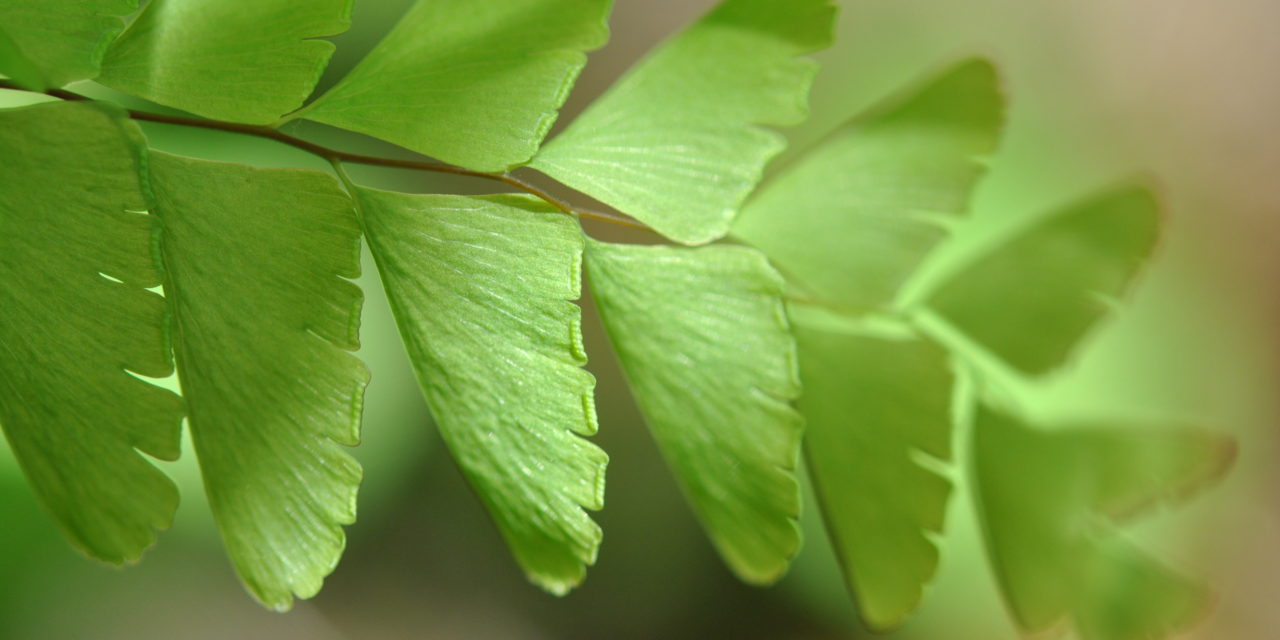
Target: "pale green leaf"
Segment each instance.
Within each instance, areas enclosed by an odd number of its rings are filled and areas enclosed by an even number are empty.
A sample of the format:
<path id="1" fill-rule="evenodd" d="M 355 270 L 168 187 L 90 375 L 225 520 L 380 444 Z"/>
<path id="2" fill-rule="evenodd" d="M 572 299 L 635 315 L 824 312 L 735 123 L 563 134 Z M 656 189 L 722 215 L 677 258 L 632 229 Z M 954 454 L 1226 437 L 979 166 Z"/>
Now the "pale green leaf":
<path id="1" fill-rule="evenodd" d="M 979 513 L 998 583 L 1019 624 L 1028 631 L 1042 631 L 1071 615 L 1085 640 L 1121 640 L 1162 638 L 1188 625 L 1205 606 L 1205 588 L 1165 567 L 1125 541 L 1115 529 L 1118 520 L 1141 513 L 1161 503 L 1178 501 L 1221 477 L 1234 459 L 1234 443 L 1228 438 L 1186 428 L 1123 428 L 1093 425 L 1039 429 L 983 406 L 975 417 L 974 464 Z"/>
<path id="2" fill-rule="evenodd" d="M 1202 581 L 1180 574 L 1129 543 L 1121 536 L 1111 536 L 1095 542 L 1095 549 L 1075 570 L 1073 577 L 1077 600 L 1073 610 L 1076 627 L 1081 640 L 1155 640 L 1174 636 L 1193 627 L 1202 621 L 1212 604 L 1212 592 Z"/>
<path id="3" fill-rule="evenodd" d="M 519 196 L 412 195 L 356 188 L 371 250 L 421 387 L 447 445 L 531 581 L 553 593 L 563 594 L 583 580 L 586 566 L 595 562 L 602 532 L 583 509 L 602 509 L 606 454 L 583 437 L 597 431 L 592 376 L 581 367 L 586 361 L 580 334 L 580 309 L 571 302 L 580 296 L 583 239 L 575 221 L 538 200 Z"/>
<path id="4" fill-rule="evenodd" d="M 981 158 L 995 150 L 1002 118 L 1002 105 L 994 69 L 986 61 L 970 61 L 943 75 L 907 99 L 893 101 L 849 122 L 763 187 L 735 221 L 731 233 L 766 252 L 810 296 L 843 309 L 862 310 L 886 306 L 935 245 L 949 234 L 949 229 L 966 211 L 970 192 L 985 170 Z"/>
<path id="5" fill-rule="evenodd" d="M 477 2 L 470 0 L 419 0 L 385 39 L 343 80 L 304 111 L 306 118 L 378 137 L 443 161 L 482 171 L 501 171 L 528 161 L 548 132 L 587 58 L 584 52 L 602 46 L 608 38 L 607 17 L 612 0 L 512 0 Z"/>
<path id="6" fill-rule="evenodd" d="M 99 83 L 172 107 L 211 118 L 254 124 L 271 124 L 284 114 L 299 108 L 315 86 L 334 49 L 333 44 L 316 38 L 340 33 L 348 29 L 351 0 L 152 0 L 107 52 Z"/>
<path id="7" fill-rule="evenodd" d="M 801 379 L 805 390 L 797 406 L 806 419 L 805 456 L 829 536 L 863 620 L 873 629 L 886 630 L 901 625 L 921 601 L 923 588 L 937 570 L 939 555 L 932 537 L 942 532 L 951 483 L 936 471 L 937 461 L 950 460 L 952 374 L 946 351 L 907 332 L 883 334 L 809 320 L 814 311 L 793 307 L 792 316 L 799 350 Z M 932 467 L 921 462 L 926 456 L 935 460 Z"/>
<path id="8" fill-rule="evenodd" d="M 537 155 L 531 166 L 640 220 L 676 241 L 697 245 L 723 236 L 737 210 L 760 180 L 765 164 L 785 146 L 783 136 L 762 126 L 795 125 L 807 116 L 807 92 L 818 67 L 813 61 L 796 57 L 825 47 L 830 42 L 835 10 L 827 0 L 728 0 L 642 60 Z"/>
<path id="9" fill-rule="evenodd" d="M 361 404 L 369 373 L 349 351 L 357 348 L 361 291 L 348 279 L 358 275 L 359 229 L 352 202 L 331 176 L 312 171 L 255 169 L 247 166 L 185 158 L 153 152 L 152 176 L 166 268 L 165 288 L 174 320 L 174 344 L 191 433 L 214 516 L 233 563 L 249 590 L 268 607 L 287 610 L 294 594 L 304 598 L 314 595 L 340 558 L 345 538 L 340 525 L 354 522 L 360 467 L 341 445 L 358 444 Z"/>
<path id="10" fill-rule="evenodd" d="M 732 570 L 749 583 L 769 583 L 781 577 L 800 544 L 797 523 L 800 501 L 795 473 L 803 422 L 790 403 L 800 394 L 795 348 L 781 298 L 782 280 L 758 251 L 743 247 L 717 246 L 695 249 L 588 242 L 587 263 L 593 295 L 636 400 L 666 460 L 711 539 Z"/>
<path id="11" fill-rule="evenodd" d="M 1031 374 L 1042 374 L 1061 364 L 1091 327 L 1115 305 L 1153 249 L 1160 221 L 1160 206 L 1144 188 L 1132 187 L 1114 191 L 1068 208 L 1010 238 L 973 262 L 932 293 L 927 303 L 952 325 L 1018 369 Z"/>
<path id="12" fill-rule="evenodd" d="M 0 111 L 0 302 L 0 425 L 37 496 L 76 546 L 92 556 L 117 564 L 136 560 L 170 522 L 178 501 L 176 486 L 138 452 L 169 460 L 178 458 L 182 409 L 179 397 L 129 374 L 163 378 L 173 371 L 165 336 L 164 299 L 145 289 L 160 284 L 158 260 L 153 251 L 156 232 L 139 172 L 145 165 L 141 133 L 120 113 L 94 104 L 57 102 Z"/>
<path id="13" fill-rule="evenodd" d="M 124 28 L 123 17 L 137 10 L 138 0 L 0 0 L 0 54 L 0 71 L 33 90 L 62 86 L 72 81 L 93 78 L 98 75 L 104 52 L 108 45 Z"/>

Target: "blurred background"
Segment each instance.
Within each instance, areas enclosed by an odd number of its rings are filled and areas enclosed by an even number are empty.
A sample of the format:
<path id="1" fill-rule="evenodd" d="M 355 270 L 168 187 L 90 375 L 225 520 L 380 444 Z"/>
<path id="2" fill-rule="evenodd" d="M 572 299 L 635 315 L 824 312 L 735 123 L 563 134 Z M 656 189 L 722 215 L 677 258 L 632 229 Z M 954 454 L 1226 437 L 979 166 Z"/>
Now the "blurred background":
<path id="1" fill-rule="evenodd" d="M 1280 4 L 1272 0 L 966 0 L 845 0 L 835 47 L 818 55 L 825 68 L 814 87 L 812 119 L 789 134 L 799 148 L 886 95 L 973 53 L 989 56 L 1003 72 L 1010 103 L 1006 140 L 975 200 L 975 213 L 948 252 L 1136 174 L 1162 185 L 1169 215 L 1162 245 L 1127 306 L 1093 335 L 1073 365 L 1020 391 L 1044 419 L 1105 415 L 1195 422 L 1235 435 L 1242 455 L 1227 480 L 1187 505 L 1136 523 L 1132 533 L 1174 566 L 1210 580 L 1218 605 L 1190 638 L 1251 640 L 1276 637 L 1280 622 L 1280 483 L 1277 478 L 1280 296 Z M 354 451 L 365 467 L 359 522 L 348 528 L 348 552 L 320 595 L 283 615 L 266 612 L 242 591 L 219 545 L 191 457 L 165 466 L 183 487 L 184 501 L 174 526 L 138 566 L 118 571 L 76 555 L 40 510 L 6 451 L 0 456 L 0 639 L 71 639 L 734 638 L 864 638 L 813 510 L 806 512 L 806 546 L 789 575 L 772 589 L 750 589 L 732 578 L 704 539 L 644 429 L 591 309 L 584 312 L 602 428 L 595 440 L 611 454 L 607 508 L 595 515 L 607 534 L 598 562 L 581 588 L 559 600 L 527 584 L 439 441 L 414 383 L 371 264 L 367 266 L 362 356 L 375 374 L 367 396 L 363 445 Z M 962 472 L 952 473 L 959 488 L 949 517 L 941 570 L 916 617 L 889 638 L 1016 639 L 987 567 Z M 611 44 L 592 55 L 561 120 L 568 120 L 650 47 L 713 4 L 710 0 L 616 0 Z M 324 167 L 321 161 L 265 141 L 156 125 L 146 128 L 154 145 L 170 152 L 270 166 Z M 333 39 L 339 47 L 322 88 L 353 66 L 406 9 L 411 0 L 356 0 L 352 31 Z M 490 186 L 381 169 L 355 168 L 355 179 L 380 187 L 417 191 L 486 192 Z M 387 145 L 302 122 L 289 132 L 356 152 L 398 154 Z M 644 241 L 593 225 L 597 237 Z M 106 96 L 99 87 L 72 88 Z"/>

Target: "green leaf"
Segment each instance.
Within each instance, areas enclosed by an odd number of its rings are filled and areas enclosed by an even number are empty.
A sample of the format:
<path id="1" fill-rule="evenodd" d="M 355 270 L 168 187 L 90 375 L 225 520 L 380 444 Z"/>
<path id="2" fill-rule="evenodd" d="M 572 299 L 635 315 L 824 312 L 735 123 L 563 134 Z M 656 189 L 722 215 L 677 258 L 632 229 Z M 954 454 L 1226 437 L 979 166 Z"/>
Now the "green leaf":
<path id="1" fill-rule="evenodd" d="M 62 86 L 72 81 L 97 77 L 106 46 L 125 28 L 123 18 L 137 10 L 137 0 L 7 0 L 0 4 L 0 71 L 33 90 Z"/>
<path id="2" fill-rule="evenodd" d="M 977 259 L 930 294 L 927 304 L 957 328 L 1019 370 L 1034 375 L 1043 374 L 1061 364 L 1096 321 L 1113 308 L 1153 249 L 1160 221 L 1160 207 L 1148 190 L 1130 186 L 1072 206 L 1033 226 Z"/>
<path id="3" fill-rule="evenodd" d="M 884 631 L 902 624 L 921 601 L 923 588 L 936 572 L 940 555 L 931 537 L 942 532 L 951 483 L 921 459 L 927 456 L 937 461 L 950 460 L 952 374 L 946 351 L 904 330 L 884 335 L 812 319 L 815 311 L 792 307 L 792 318 L 799 347 L 801 380 L 805 391 L 797 404 L 806 421 L 805 447 L 806 459 L 827 529 L 850 590 L 868 627 Z"/>
<path id="4" fill-rule="evenodd" d="M 1073 584 L 1077 594 L 1077 603 L 1074 609 L 1076 627 L 1082 640 L 1149 640 L 1173 636 L 1200 623 L 1211 605 L 1212 593 L 1202 582 L 1179 574 L 1130 544 L 1118 535 L 1095 542 L 1096 550 L 1074 571 Z"/>
<path id="5" fill-rule="evenodd" d="M 660 246 L 619 245 L 590 241 L 586 258 L 594 298 L 637 402 L 667 462 L 717 549 L 733 571 L 750 583 L 771 583 L 781 576 L 801 544 L 797 524 L 800 500 L 795 470 L 802 432 L 802 420 L 790 404 L 800 393 L 794 341 L 790 333 L 782 300 L 782 280 L 758 251 L 743 247 L 717 246 L 695 249 Z"/>
<path id="6" fill-rule="evenodd" d="M 77 548 L 95 557 L 117 564 L 136 561 L 155 538 L 155 530 L 168 527 L 179 499 L 175 485 L 138 452 L 169 460 L 178 458 L 182 410 L 180 398 L 129 373 L 162 378 L 173 372 L 166 339 L 164 299 L 145 289 L 160 284 L 159 265 L 153 250 L 156 232 L 140 175 L 145 150 L 139 130 L 116 110 L 87 103 L 54 102 L 0 112 L 0 284 L 0 425 L 36 494 Z"/>
<path id="7" fill-rule="evenodd" d="M 580 367 L 587 361 L 581 341 L 579 308 L 570 301 L 579 298 L 583 239 L 575 221 L 536 199 L 518 196 L 412 195 L 358 188 L 356 192 L 374 257 L 421 387 L 445 441 L 531 581 L 559 596 L 580 583 L 597 554 L 602 532 L 582 509 L 602 509 L 606 454 L 583 437 L 597 431 L 592 376 Z"/>
<path id="8" fill-rule="evenodd" d="M 795 125 L 807 117 L 807 94 L 818 65 L 796 57 L 829 45 L 835 10 L 826 0 L 728 0 L 642 60 L 537 155 L 531 166 L 640 220 L 670 238 L 686 244 L 701 244 L 723 236 L 737 210 L 760 179 L 765 164 L 786 145 L 781 134 L 761 127 Z"/>
<path id="9" fill-rule="evenodd" d="M 20 87 L 33 91 L 44 91 L 47 87 L 42 74 L 35 64 L 24 56 L 18 46 L 1 27 L 0 29 L 0 74 L 4 74 Z"/>
<path id="10" fill-rule="evenodd" d="M 1086 640 L 1119 640 L 1158 638 L 1185 627 L 1205 605 L 1204 588 L 1166 568 L 1123 540 L 1115 529 L 1116 522 L 1148 510 L 1162 502 L 1176 502 L 1223 476 L 1234 457 L 1234 443 L 1228 438 L 1190 429 L 1128 428 L 1094 425 L 1048 429 L 1034 428 L 982 406 L 975 417 L 974 468 L 979 510 L 989 551 L 1001 589 L 1021 627 L 1033 632 L 1049 628 L 1070 614 Z"/>
<path id="11" fill-rule="evenodd" d="M 381 43 L 346 77 L 303 112 L 308 119 L 372 135 L 444 161 L 482 171 L 502 171 L 530 160 L 550 128 L 587 58 L 584 52 L 602 46 L 608 39 L 607 17 L 612 0 L 511 0 L 480 2 L 469 0 L 419 0 Z"/>
<path id="12" fill-rule="evenodd" d="M 790 277 L 795 278 L 808 295 L 841 309 L 864 310 L 886 306 L 929 253 L 966 212 L 969 195 L 985 168 L 980 157 L 995 150 L 1002 119 L 1002 104 L 995 71 L 987 61 L 976 60 L 962 64 L 904 100 L 895 100 L 845 124 L 762 188 L 734 223 L 732 234 L 763 250 Z"/>
<path id="13" fill-rule="evenodd" d="M 269 124 L 300 106 L 313 89 L 334 50 L 334 44 L 313 38 L 341 33 L 349 27 L 350 0 L 152 0 L 128 29 L 108 50 L 99 82 L 164 105 L 212 118 L 252 124 Z"/>
<path id="14" fill-rule="evenodd" d="M 175 351 L 191 431 L 213 513 L 233 564 L 250 591 L 268 607 L 283 611 L 292 604 L 292 594 L 305 598 L 314 595 L 340 558 L 345 539 L 340 525 L 353 523 L 360 466 L 340 445 L 357 445 L 362 398 L 369 372 L 349 351 L 358 347 L 358 327 L 362 293 L 349 279 L 358 275 L 359 230 L 351 201 L 331 176 L 312 171 L 259 169 L 156 153 L 152 154 L 152 176 L 166 268 L 165 288 L 174 320 Z"/>

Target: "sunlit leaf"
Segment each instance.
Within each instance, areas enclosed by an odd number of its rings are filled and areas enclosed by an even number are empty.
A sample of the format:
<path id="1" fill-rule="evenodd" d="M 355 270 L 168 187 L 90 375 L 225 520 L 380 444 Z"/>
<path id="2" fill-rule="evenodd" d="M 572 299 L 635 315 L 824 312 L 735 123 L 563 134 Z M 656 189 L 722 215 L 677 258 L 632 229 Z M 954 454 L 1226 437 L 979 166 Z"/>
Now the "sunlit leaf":
<path id="1" fill-rule="evenodd" d="M 1094 425 L 1049 429 L 1035 428 L 986 407 L 980 407 L 975 418 L 974 467 L 980 518 L 999 585 L 1021 627 L 1031 632 L 1048 629 L 1070 615 L 1086 640 L 1118 640 L 1162 638 L 1188 625 L 1205 606 L 1205 588 L 1169 569 L 1125 541 L 1115 529 L 1117 521 L 1148 510 L 1163 502 L 1177 502 L 1221 477 L 1235 456 L 1231 439 L 1192 429 L 1151 428 L 1141 429 Z"/>
<path id="2" fill-rule="evenodd" d="M 784 573 L 800 542 L 796 521 L 800 499 L 795 473 L 803 422 L 790 404 L 799 393 L 795 348 L 781 298 L 782 280 L 758 251 L 743 247 L 715 246 L 698 249 L 612 244 L 590 241 L 587 262 L 593 295 L 637 402 L 665 458 L 715 546 L 739 577 L 753 583 L 771 583 Z"/>
<path id="3" fill-rule="evenodd" d="M 608 38 L 607 17 L 612 0 L 513 0 L 477 2 L 470 0 L 419 0 L 394 29 L 347 77 L 305 110 L 305 118 L 372 135 L 444 161 L 477 170 L 500 171 L 529 160 L 549 130 L 587 58 L 584 52 L 602 46 Z"/>
<path id="4" fill-rule="evenodd" d="M 6 0 L 0 3 L 0 72 L 34 90 L 61 86 L 72 81 L 97 77 L 105 48 L 124 28 L 123 17 L 137 10 L 138 0 Z"/>
<path id="5" fill-rule="evenodd" d="M 36 494 L 77 548 L 114 564 L 135 561 L 155 539 L 155 530 L 168 527 L 179 498 L 174 484 L 138 452 L 169 460 L 178 458 L 181 399 L 130 374 L 164 378 L 173 371 L 165 337 L 164 300 L 146 289 L 160 284 L 159 265 L 153 250 L 156 230 L 139 176 L 145 151 L 140 132 L 117 111 L 92 104 L 59 102 L 0 111 L 0 347 L 0 425 Z"/>
<path id="6" fill-rule="evenodd" d="M 785 146 L 781 134 L 763 127 L 793 125 L 807 117 L 807 92 L 818 67 L 813 61 L 796 57 L 825 47 L 830 42 L 835 10 L 827 0 L 728 0 L 642 60 L 538 154 L 531 165 L 557 179 L 639 219 L 670 238 L 688 244 L 701 244 L 724 235 L 735 213 L 760 179 L 765 164 Z"/>
<path id="7" fill-rule="evenodd" d="M 1091 327 L 1115 305 L 1153 249 L 1160 221 L 1160 207 L 1151 194 L 1143 188 L 1131 187 L 1114 191 L 1068 208 L 1005 241 L 977 259 L 931 294 L 928 304 L 954 326 L 1018 369 L 1031 374 L 1042 374 L 1061 364 Z"/>
<path id="8" fill-rule="evenodd" d="M 304 598 L 314 595 L 341 555 L 345 539 L 340 525 L 353 523 L 360 466 L 341 445 L 357 445 L 362 398 L 369 373 L 349 351 L 357 348 L 361 291 L 348 279 L 358 275 L 359 230 L 351 201 L 331 176 L 312 171 L 260 169 L 152 153 L 152 176 L 166 268 L 166 291 L 174 319 L 174 345 L 190 428 L 213 513 L 232 561 L 246 585 L 266 606 L 287 610 L 294 594 Z"/>
<path id="9" fill-rule="evenodd" d="M 903 330 L 883 335 L 819 320 L 813 311 L 793 307 L 792 316 L 799 348 L 801 379 L 805 390 L 797 406 L 806 419 L 805 456 L 832 545 L 842 565 L 847 583 L 866 624 L 881 631 L 900 625 L 920 603 L 923 587 L 937 571 L 939 553 L 931 537 L 942 531 L 951 482 L 921 460 L 928 456 L 937 461 L 950 460 L 952 374 L 946 351 Z"/>
<path id="10" fill-rule="evenodd" d="M 359 188 L 357 193 L 371 248 L 418 379 L 446 443 L 531 581 L 559 595 L 580 583 L 597 553 L 602 531 L 583 510 L 602 508 L 606 453 L 582 437 L 597 431 L 592 376 L 580 367 L 587 361 L 580 335 L 580 309 L 571 302 L 580 296 L 583 237 L 574 220 L 531 197 L 496 196 L 411 195 Z"/>
<path id="11" fill-rule="evenodd" d="M 108 49 L 99 81 L 111 87 L 169 106 L 207 117 L 251 124 L 271 124 L 284 114 L 298 108 L 313 89 L 334 50 L 333 44 L 316 38 L 341 33 L 349 27 L 350 0 L 152 0 L 122 36 Z"/>
<path id="12" fill-rule="evenodd" d="M 844 309 L 860 310 L 887 306 L 924 258 L 966 211 L 969 195 L 984 168 L 981 158 L 995 149 L 1003 111 L 994 69 L 985 61 L 970 61 L 950 71 L 906 99 L 893 101 L 847 123 L 765 185 L 735 220 L 732 233 L 763 251 L 810 296 Z"/>

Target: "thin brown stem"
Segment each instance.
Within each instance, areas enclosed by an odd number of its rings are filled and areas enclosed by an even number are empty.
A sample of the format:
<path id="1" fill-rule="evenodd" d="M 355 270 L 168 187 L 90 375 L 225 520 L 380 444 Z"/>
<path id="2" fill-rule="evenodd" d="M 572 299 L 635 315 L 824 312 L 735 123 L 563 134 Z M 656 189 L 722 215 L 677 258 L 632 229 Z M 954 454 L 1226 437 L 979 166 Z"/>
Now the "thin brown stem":
<path id="1" fill-rule="evenodd" d="M 508 173 L 483 172 L 438 162 L 407 160 L 357 154 L 334 149 L 283 133 L 270 127 L 155 113 L 137 110 L 127 110 L 129 117 L 134 120 L 214 130 L 268 139 L 294 147 L 327 160 L 351 163 L 465 176 L 496 181 L 533 195 L 567 214 L 635 228 L 649 230 L 647 226 L 632 219 L 607 213 L 576 207 L 552 195 L 543 189 Z M 49 89 L 45 94 L 65 100 L 90 101 L 89 97 L 59 89 Z M 0 79 L 0 88 L 22 89 L 10 81 Z"/>

